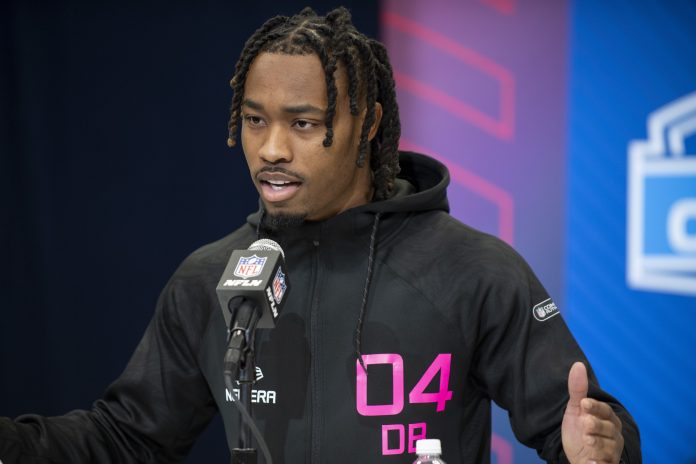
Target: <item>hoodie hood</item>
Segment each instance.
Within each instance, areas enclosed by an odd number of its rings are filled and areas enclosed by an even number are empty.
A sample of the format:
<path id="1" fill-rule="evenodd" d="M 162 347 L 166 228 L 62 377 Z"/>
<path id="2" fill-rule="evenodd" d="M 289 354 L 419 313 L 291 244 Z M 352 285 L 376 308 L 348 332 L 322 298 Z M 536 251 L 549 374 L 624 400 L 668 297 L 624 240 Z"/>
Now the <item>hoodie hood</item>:
<path id="1" fill-rule="evenodd" d="M 438 161 L 425 155 L 413 152 L 399 151 L 400 172 L 395 182 L 395 191 L 392 197 L 386 200 L 372 202 L 353 208 L 338 215 L 366 213 L 377 213 L 418 212 L 436 210 L 449 211 L 446 189 L 450 181 L 450 176 L 446 167 Z M 259 199 L 260 209 L 247 217 L 247 222 L 256 229 L 263 214 L 263 206 Z"/>

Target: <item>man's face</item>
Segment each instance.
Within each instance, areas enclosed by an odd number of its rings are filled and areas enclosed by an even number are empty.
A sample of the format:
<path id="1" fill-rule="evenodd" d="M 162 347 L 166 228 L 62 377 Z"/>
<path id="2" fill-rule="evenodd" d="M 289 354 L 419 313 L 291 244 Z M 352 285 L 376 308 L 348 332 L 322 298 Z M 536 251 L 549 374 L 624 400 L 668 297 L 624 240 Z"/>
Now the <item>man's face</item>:
<path id="1" fill-rule="evenodd" d="M 348 209 L 369 202 L 372 192 L 369 162 L 362 168 L 356 167 L 359 139 L 363 117 L 353 117 L 350 112 L 346 71 L 340 65 L 335 75 L 338 92 L 333 126 L 334 130 L 333 143 L 329 148 L 322 145 L 326 133 L 325 112 L 328 104 L 324 70 L 317 55 L 292 55 L 269 53 L 261 53 L 250 66 L 245 83 L 242 110 L 243 121 L 241 135 L 243 148 L 253 181 L 270 216 L 288 216 L 313 221 L 327 219 Z"/>

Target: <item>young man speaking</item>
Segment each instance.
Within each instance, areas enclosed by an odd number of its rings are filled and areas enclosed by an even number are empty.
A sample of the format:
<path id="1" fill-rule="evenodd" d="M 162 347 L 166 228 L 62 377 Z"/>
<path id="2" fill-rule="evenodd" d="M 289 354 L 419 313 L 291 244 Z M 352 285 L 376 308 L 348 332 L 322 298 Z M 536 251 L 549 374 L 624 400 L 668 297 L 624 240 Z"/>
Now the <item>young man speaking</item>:
<path id="1" fill-rule="evenodd" d="M 153 319 L 127 367 L 92 409 L 49 418 L 32 415 L 0 420 L 0 458 L 7 463 L 129 463 L 180 462 L 215 413 L 221 411 L 232 449 L 236 444 L 238 417 L 222 377 L 226 330 L 215 289 L 233 249 L 245 249 L 258 238 L 271 238 L 282 244 L 293 287 L 275 329 L 258 332 L 254 414 L 276 463 L 408 462 L 417 438 L 439 438 L 449 464 L 490 462 L 491 400 L 508 410 L 515 436 L 549 462 L 612 463 L 641 461 L 637 427 L 625 409 L 598 386 L 583 355 L 550 298 L 524 261 L 502 241 L 463 225 L 449 215 L 446 192 L 449 176 L 443 165 L 423 155 L 397 152 L 400 126 L 391 67 L 384 46 L 354 30 L 347 10 L 339 8 L 320 18 L 309 8 L 292 17 L 272 17 L 248 39 L 235 70 L 228 144 L 235 145 L 238 131 L 252 178 L 263 205 L 235 232 L 194 252 L 182 264 L 163 290 Z"/>

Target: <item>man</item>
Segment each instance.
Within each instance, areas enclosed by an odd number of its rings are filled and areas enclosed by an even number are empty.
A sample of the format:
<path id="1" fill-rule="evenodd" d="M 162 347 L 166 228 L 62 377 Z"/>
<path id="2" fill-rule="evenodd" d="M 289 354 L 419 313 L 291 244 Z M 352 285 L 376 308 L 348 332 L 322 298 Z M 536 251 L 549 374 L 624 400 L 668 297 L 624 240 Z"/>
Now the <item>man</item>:
<path id="1" fill-rule="evenodd" d="M 273 238 L 283 246 L 293 286 L 276 328 L 257 334 L 257 377 L 254 412 L 276 463 L 408 462 L 416 438 L 440 438 L 449 464 L 490 461 L 491 398 L 509 411 L 515 435 L 549 462 L 640 462 L 638 431 L 628 412 L 603 390 L 581 362 L 587 362 L 547 294 L 522 259 L 503 242 L 463 225 L 447 214 L 447 171 L 441 164 L 420 154 L 397 152 L 400 128 L 391 69 L 384 46 L 356 32 L 345 9 L 338 9 L 321 18 L 307 8 L 295 16 L 270 18 L 246 43 L 235 72 L 229 144 L 234 146 L 240 122 L 242 146 L 263 207 L 234 233 L 193 253 L 184 261 L 163 290 L 153 319 L 125 371 L 90 411 L 75 411 L 61 417 L 24 416 L 15 421 L 0 420 L 0 456 L 6 463 L 179 462 L 217 410 L 222 413 L 231 448 L 236 445 L 238 420 L 223 382 L 222 367 L 226 329 L 214 289 L 233 249 L 245 249 L 259 237 Z"/>

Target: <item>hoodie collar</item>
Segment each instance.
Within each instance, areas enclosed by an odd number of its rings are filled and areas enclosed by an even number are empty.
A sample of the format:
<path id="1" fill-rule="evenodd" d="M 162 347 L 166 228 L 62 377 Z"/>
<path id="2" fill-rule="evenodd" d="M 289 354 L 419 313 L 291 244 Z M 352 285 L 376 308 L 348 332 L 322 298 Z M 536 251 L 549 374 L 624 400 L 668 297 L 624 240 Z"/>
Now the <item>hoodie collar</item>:
<path id="1" fill-rule="evenodd" d="M 387 219 L 391 213 L 404 213 L 437 210 L 449 211 L 446 189 L 450 180 L 449 173 L 444 165 L 435 159 L 413 152 L 399 152 L 400 172 L 396 180 L 396 188 L 393 196 L 388 199 L 369 203 L 352 208 L 324 221 L 308 222 L 299 227 L 283 232 L 283 235 L 299 235 L 305 238 L 319 238 L 323 231 L 334 232 L 342 230 L 349 234 L 357 234 L 368 233 L 373 222 L 375 213 L 381 213 Z M 263 214 L 262 204 L 259 200 L 260 207 L 258 211 L 248 216 L 247 220 L 250 225 L 256 229 Z M 386 220 L 382 227 L 389 228 Z M 389 230 L 381 231 L 388 234 Z"/>

